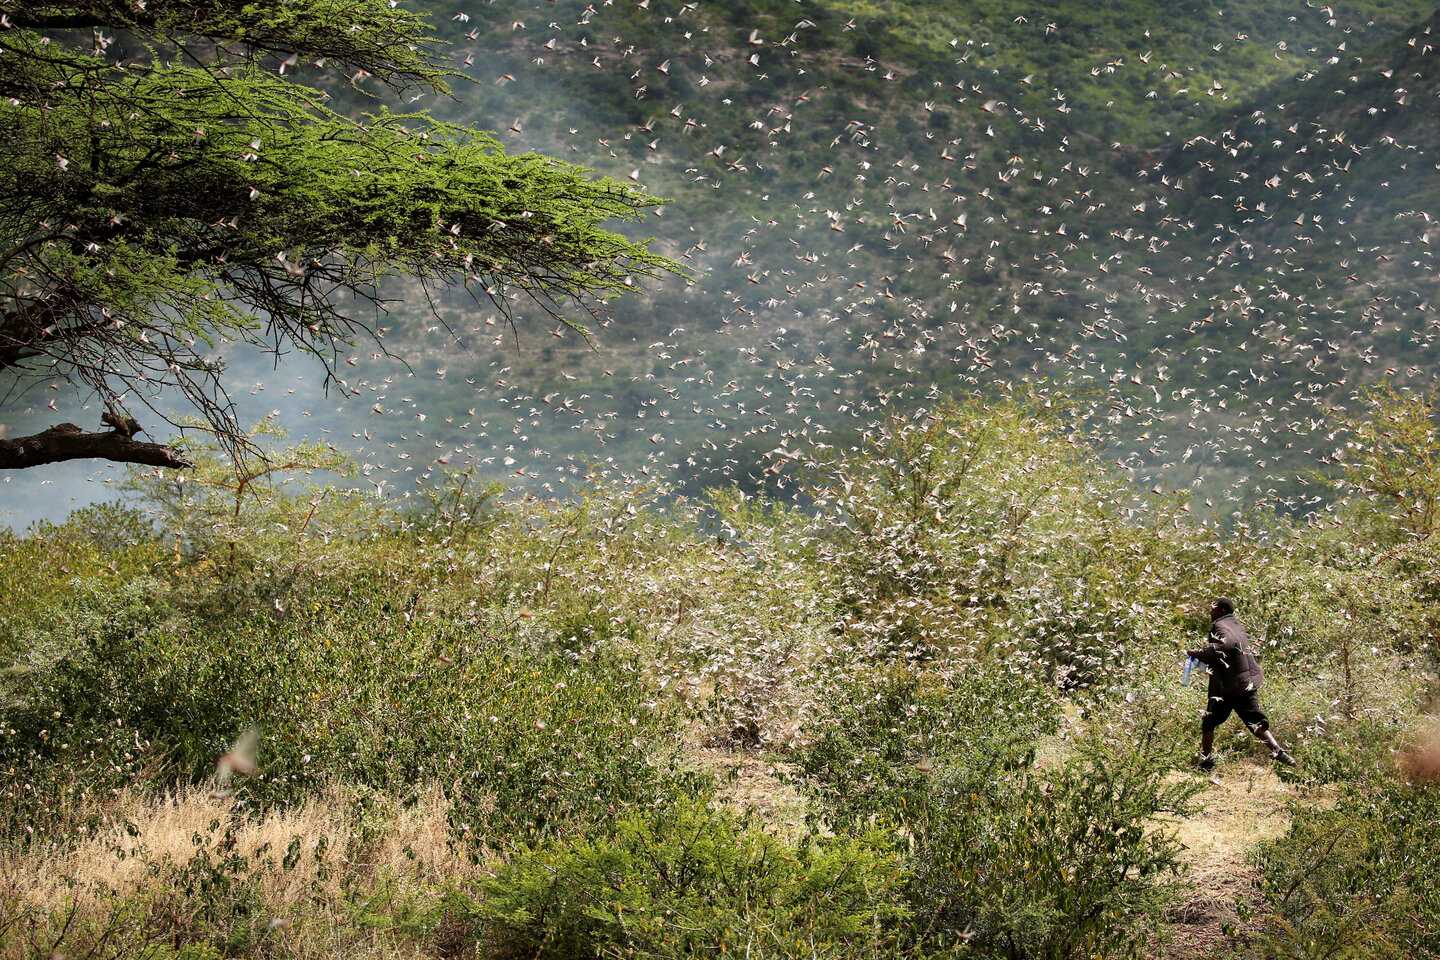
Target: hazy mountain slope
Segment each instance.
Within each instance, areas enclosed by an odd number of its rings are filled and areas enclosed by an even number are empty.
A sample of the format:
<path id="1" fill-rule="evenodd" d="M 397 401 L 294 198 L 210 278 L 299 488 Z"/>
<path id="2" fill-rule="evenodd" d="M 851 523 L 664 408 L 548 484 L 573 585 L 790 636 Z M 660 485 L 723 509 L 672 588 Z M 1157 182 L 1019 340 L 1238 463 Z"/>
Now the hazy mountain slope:
<path id="1" fill-rule="evenodd" d="M 707 270 L 698 289 L 659 291 L 652 311 L 626 311 L 626 333 L 657 345 L 652 354 L 625 353 L 626 336 L 601 338 L 602 365 L 640 375 L 665 373 L 683 346 L 705 351 L 704 368 L 730 380 L 725 334 L 765 343 L 781 362 L 804 362 L 812 349 L 848 378 L 831 387 L 856 400 L 850 410 L 821 409 L 832 426 L 873 400 L 889 384 L 916 392 L 976 387 L 1001 372 L 1130 389 L 1125 401 L 1182 412 L 1200 428 L 1213 418 L 1246 432 L 1211 442 L 1211 459 L 1241 460 L 1274 442 L 1263 425 L 1237 419 L 1236 409 L 1317 392 L 1329 403 L 1347 393 L 1346 371 L 1328 363 L 1303 370 L 1304 351 L 1257 352 L 1255 377 L 1210 376 L 1208 350 L 1250 349 L 1257 339 L 1235 321 L 1259 319 L 1242 301 L 1267 293 L 1263 263 L 1239 262 L 1246 248 L 1281 240 L 1249 235 L 1242 183 L 1213 183 L 1226 169 L 1216 155 L 1235 146 L 1225 135 L 1267 98 L 1285 102 L 1289 89 L 1316 90 L 1369 45 L 1389 42 L 1432 8 L 1396 5 L 1352 14 L 1345 24 L 1302 4 L 1251 5 L 1238 21 L 1211 6 L 1063 5 L 1039 22 L 1030 10 L 922 4 L 854 5 L 757 5 L 686 11 L 678 4 L 640 9 L 601 8 L 589 23 L 539 27 L 518 5 L 499 13 L 479 36 L 505 55 L 488 66 L 473 99 L 506 136 L 555 151 L 585 152 L 618 177 L 629 173 L 678 200 L 650 224 L 679 251 L 703 242 L 694 257 Z M 1401 143 L 1434 116 L 1424 95 L 1415 110 L 1390 112 Z M 1179 391 L 1217 385 L 1233 395 L 1216 419 Z M 1326 162 L 1318 145 L 1299 154 L 1293 177 L 1320 179 Z M 1286 163 L 1303 142 L 1266 149 L 1273 162 Z M 1157 436 L 1148 428 L 1122 431 L 1144 448 Z M 1349 98 L 1357 110 L 1380 92 L 1369 85 Z M 584 355 L 571 354 L 565 366 L 584 379 Z M 1411 271 L 1398 278 L 1413 287 L 1429 281 Z M 622 124 L 594 137 L 596 120 Z M 1362 333 L 1358 353 L 1381 344 Z M 1170 443 L 1145 459 L 1165 463 Z"/>
<path id="2" fill-rule="evenodd" d="M 589 343 L 568 328 L 508 328 L 489 311 L 446 297 L 433 317 L 413 290 L 384 341 L 412 364 L 399 370 L 361 344 L 343 391 L 298 410 L 270 392 L 284 419 L 355 443 L 362 461 L 403 485 L 440 467 L 470 464 L 551 477 L 585 454 L 700 478 L 758 482 L 777 449 L 840 441 L 881 415 L 947 393 L 1027 378 L 1091 394 L 1096 418 L 1112 422 L 1116 453 L 1174 483 L 1273 473 L 1282 481 L 1313 458 L 1308 435 L 1326 405 L 1343 401 L 1357 379 L 1392 367 L 1425 380 L 1435 368 L 1428 342 L 1412 343 L 1434 275 L 1424 254 L 1408 257 L 1433 190 L 1434 74 L 1423 42 L 1406 43 L 1435 10 L 1423 2 L 1371 3 L 1340 11 L 1301 2 L 1059 4 L 874 2 L 516 2 L 430 4 L 438 31 L 476 83 L 456 85 L 456 102 L 404 104 L 495 129 L 512 149 L 534 148 L 643 184 L 674 201 L 636 228 L 694 269 L 695 284 L 672 282 L 625 302 Z"/>

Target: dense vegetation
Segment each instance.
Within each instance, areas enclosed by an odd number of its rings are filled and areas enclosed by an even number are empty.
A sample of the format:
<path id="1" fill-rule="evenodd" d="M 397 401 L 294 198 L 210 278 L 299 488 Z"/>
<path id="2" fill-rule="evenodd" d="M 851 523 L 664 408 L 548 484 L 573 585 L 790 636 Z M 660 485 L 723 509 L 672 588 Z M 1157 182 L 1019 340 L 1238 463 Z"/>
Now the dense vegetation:
<path id="1" fill-rule="evenodd" d="M 386 279 L 374 295 L 395 301 L 375 343 L 331 355 L 332 397 L 305 368 L 253 371 L 222 348 L 196 362 L 222 364 L 263 459 L 181 438 L 174 449 L 193 469 L 116 475 L 114 497 L 62 516 L 52 491 L 37 487 L 53 520 L 0 534 L 0 958 L 612 957 L 903 958 L 1249 957 L 1253 960 L 1439 956 L 1440 735 L 1433 712 L 1440 661 L 1440 450 L 1434 392 L 1436 13 L 1420 0 L 1378 0 L 1343 9 L 1273 0 L 1245 4 L 875 0 L 429 3 L 429 22 L 392 5 L 350 0 L 287 7 L 277 18 L 364 10 L 450 45 L 455 97 L 392 101 L 325 58 L 232 50 L 251 82 L 335 132 L 367 115 L 448 137 L 462 125 L 494 128 L 498 142 L 598 168 L 546 167 L 580 192 L 614 183 L 654 244 L 606 234 L 618 246 L 695 273 L 641 293 L 587 333 L 482 283 L 479 304 Z M 1204 684 L 1179 685 L 1180 666 L 1216 595 L 1232 595 L 1265 663 L 1264 706 L 1300 766 L 1280 769 L 1237 722 L 1221 728 L 1215 776 L 1194 767 Z M 96 91 L 226 74 L 203 49 L 192 67 L 140 69 L 187 36 L 183 2 L 105 12 L 154 22 L 93 43 L 139 44 L 134 77 L 80 71 Z M 92 176 L 70 156 L 30 140 L 12 185 L 56 204 L 47 184 Z M 53 422 L 67 398 L 41 389 L 4 392 L 4 431 Z M 0 53 L 22 35 L 32 64 L 60 43 L 17 30 L 35 6 L 0 0 Z M 104 272 L 84 244 L 53 247 L 32 229 L 34 264 Z M 332 166 L 387 206 L 403 178 L 391 166 Z M 39 127 L 65 119 L 31 86 L 3 115 Z M 450 269 L 452 219 L 428 216 L 409 224 Z M 312 214 L 315 183 L 291 172 L 252 187 L 290 193 Z M 130 218 L 144 242 L 165 246 L 169 219 Z M 601 265 L 602 293 L 641 278 Z M 263 275 L 293 277 L 265 246 Z M 420 47 L 393 52 L 444 70 Z M 489 139 L 460 144 L 501 162 Z"/>
<path id="2" fill-rule="evenodd" d="M 1261 871 L 1234 906 L 1243 920 L 1214 956 L 1434 956 L 1437 789 L 1420 741 L 1435 731 L 1422 712 L 1440 666 L 1440 598 L 1434 593 L 1437 448 L 1428 404 L 1381 390 L 1364 417 L 1330 425 L 1344 437 L 1342 504 L 1306 526 L 1260 510 L 1225 528 L 1170 495 L 1140 495 L 1098 457 L 1075 410 L 1054 397 L 962 402 L 885 422 L 859 446 L 805 463 L 803 508 L 718 488 L 700 503 L 598 463 L 571 475 L 572 498 L 539 500 L 456 472 L 425 506 L 399 511 L 343 479 L 350 465 L 322 445 L 276 448 L 283 469 L 237 481 L 226 461 L 193 445 L 194 478 L 134 477 L 132 497 L 5 538 L 0 806 L 5 833 L 0 956 L 414 956 L 1113 957 L 1157 955 L 1196 897 L 1174 830 L 1212 787 L 1192 766 L 1201 689 L 1178 686 L 1179 650 L 1195 642 L 1211 595 L 1234 593 L 1265 660 L 1265 703 L 1302 765 L 1285 774 L 1294 798 L 1294 827 L 1259 850 Z M 1222 777 L 1254 778 L 1264 749 L 1234 724 L 1222 739 Z"/>

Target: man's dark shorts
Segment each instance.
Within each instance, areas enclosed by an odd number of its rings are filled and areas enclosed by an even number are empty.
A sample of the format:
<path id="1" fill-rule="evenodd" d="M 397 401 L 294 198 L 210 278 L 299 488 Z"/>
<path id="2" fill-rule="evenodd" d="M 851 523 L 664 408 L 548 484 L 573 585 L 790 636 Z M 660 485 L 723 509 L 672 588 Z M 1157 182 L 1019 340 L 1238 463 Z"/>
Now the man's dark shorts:
<path id="1" fill-rule="evenodd" d="M 1209 701 L 1207 710 L 1202 717 L 1202 731 L 1212 731 L 1228 719 L 1233 710 L 1249 728 L 1255 731 L 1267 730 L 1269 725 L 1267 716 L 1260 706 L 1257 692 L 1253 690 L 1218 698 L 1213 698 Z"/>

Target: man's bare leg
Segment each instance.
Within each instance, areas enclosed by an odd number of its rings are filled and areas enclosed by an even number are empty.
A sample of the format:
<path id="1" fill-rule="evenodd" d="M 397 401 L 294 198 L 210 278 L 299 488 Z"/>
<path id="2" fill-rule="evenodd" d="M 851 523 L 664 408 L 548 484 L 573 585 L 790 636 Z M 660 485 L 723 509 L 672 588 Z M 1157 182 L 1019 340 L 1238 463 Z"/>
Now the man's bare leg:
<path id="1" fill-rule="evenodd" d="M 1213 745 L 1214 739 L 1214 731 L 1210 729 L 1202 729 L 1200 768 L 1206 771 L 1213 769 L 1214 763 Z"/>
<path id="2" fill-rule="evenodd" d="M 1295 761 L 1289 754 L 1278 742 L 1269 728 L 1267 727 L 1254 730 L 1255 736 L 1271 749 L 1273 758 L 1286 766 L 1295 766 Z"/>

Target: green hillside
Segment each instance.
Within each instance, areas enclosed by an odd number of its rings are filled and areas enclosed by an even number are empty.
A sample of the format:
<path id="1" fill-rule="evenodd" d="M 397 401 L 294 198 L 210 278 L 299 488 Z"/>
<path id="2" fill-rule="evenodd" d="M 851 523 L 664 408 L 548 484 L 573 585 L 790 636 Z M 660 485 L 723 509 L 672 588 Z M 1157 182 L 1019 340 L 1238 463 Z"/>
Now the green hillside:
<path id="1" fill-rule="evenodd" d="M 423 383 L 439 354 L 477 380 L 477 400 L 498 424 L 514 418 L 531 449 L 653 461 L 665 446 L 684 472 L 754 484 L 764 476 L 759 455 L 826 430 L 844 438 L 884 409 L 1025 378 L 1093 393 L 1117 454 L 1168 482 L 1225 484 L 1247 475 L 1246 497 L 1296 494 L 1295 472 L 1315 465 L 1309 424 L 1328 406 L 1345 403 L 1358 383 L 1385 375 L 1424 385 L 1435 367 L 1426 315 L 1434 273 L 1421 237 L 1434 181 L 1435 78 L 1424 39 L 1433 7 L 1398 3 L 1333 18 L 1304 5 L 1073 4 L 1040 17 L 1023 5 L 898 4 L 601 5 L 497 4 L 467 20 L 459 7 L 434 15 L 474 79 L 443 112 L 497 129 L 507 143 L 573 158 L 673 199 L 646 225 L 665 249 L 696 269 L 696 284 L 661 286 L 587 343 L 568 331 L 525 331 L 510 340 L 461 302 L 443 312 L 474 353 L 466 360 L 431 335 L 406 339 L 403 351 L 419 357 L 416 409 L 453 406 L 448 386 Z M 482 453 L 487 439 L 441 431 L 441 446 Z"/>
<path id="2" fill-rule="evenodd" d="M 1347 404 L 1358 384 L 1386 376 L 1427 390 L 1436 364 L 1429 316 L 1435 274 L 1425 233 L 1436 187 L 1433 5 L 1393 2 L 1331 12 L 1301 3 L 1059 4 L 1042 13 L 1023 3 L 655 3 L 638 6 L 549 2 L 427 7 L 465 81 L 452 101 L 395 102 L 494 130 L 512 150 L 536 148 L 671 198 L 639 230 L 694 270 L 694 284 L 670 281 L 629 302 L 589 339 L 563 327 L 506 323 L 464 298 L 445 297 L 433 316 L 417 291 L 401 290 L 383 343 L 411 365 L 399 369 L 362 342 L 349 358 L 343 388 L 299 402 L 259 370 L 253 410 L 313 436 L 319 426 L 406 492 L 444 466 L 477 463 L 500 474 L 545 473 L 569 458 L 591 455 L 678 473 L 690 483 L 784 481 L 764 455 L 822 437 L 841 443 L 883 412 L 1028 379 L 1094 398 L 1091 421 L 1109 426 L 1109 449 L 1149 481 L 1222 490 L 1240 480 L 1244 500 L 1304 493 L 1296 477 L 1330 452 L 1309 435 L 1327 407 Z M 384 106 L 340 84 L 329 89 L 355 112 Z"/>

